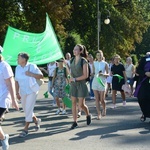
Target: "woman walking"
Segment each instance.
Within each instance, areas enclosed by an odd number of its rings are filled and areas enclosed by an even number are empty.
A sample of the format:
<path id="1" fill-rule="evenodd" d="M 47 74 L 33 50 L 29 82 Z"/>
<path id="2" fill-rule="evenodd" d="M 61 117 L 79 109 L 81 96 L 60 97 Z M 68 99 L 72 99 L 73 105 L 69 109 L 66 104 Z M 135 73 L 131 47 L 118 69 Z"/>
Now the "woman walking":
<path id="1" fill-rule="evenodd" d="M 125 94 L 123 90 L 122 89 L 122 85 L 126 83 L 127 79 L 125 71 L 125 68 L 123 64 L 121 63 L 120 62 L 121 59 L 119 55 L 116 54 L 114 57 L 114 63 L 112 67 L 111 68 L 111 75 L 113 76 L 112 81 L 112 95 L 113 107 L 115 110 L 116 106 L 116 97 L 117 91 L 120 91 L 123 102 L 123 106 L 125 106 L 126 105 Z"/>
<path id="2" fill-rule="evenodd" d="M 17 101 L 15 97 L 16 92 L 15 91 L 14 79 L 13 77 L 14 75 L 10 66 L 7 62 L 4 61 L 2 56 L 0 53 L 0 116 L 1 118 L 3 114 L 4 114 L 6 110 L 10 105 L 12 102 L 12 106 L 18 110 L 19 110 L 19 107 Z M 0 138 L 2 145 L 2 150 L 8 150 L 9 148 L 9 135 L 4 133 L 4 130 L 3 132 L 1 125 L 0 128 Z"/>
<path id="3" fill-rule="evenodd" d="M 60 59 L 56 62 L 58 62 L 58 67 L 55 69 L 54 74 L 52 81 L 52 86 L 50 87 L 51 89 L 54 88 L 54 92 L 53 93 L 55 99 L 58 107 L 58 109 L 55 114 L 57 115 L 61 113 L 61 114 L 65 115 L 67 113 L 66 111 L 66 107 L 64 103 L 63 104 L 63 110 L 60 105 L 60 101 L 59 98 L 63 99 L 66 95 L 65 90 L 66 84 L 67 86 L 68 81 L 67 77 L 69 73 L 68 72 L 66 68 L 66 67 L 63 66 L 63 64 L 64 60 L 62 59 Z"/>
<path id="4" fill-rule="evenodd" d="M 103 59 L 104 55 L 103 57 L 103 52 L 100 50 L 96 52 L 96 57 L 97 61 L 94 61 L 94 70 L 95 74 L 92 85 L 92 89 L 93 89 L 96 101 L 97 116 L 97 119 L 100 120 L 102 115 L 103 116 L 107 115 L 106 114 L 106 110 L 105 95 L 107 85 L 106 78 L 109 76 L 108 71 L 108 66 L 107 61 L 106 63 Z M 101 116 L 100 105 L 100 102 L 102 105 L 102 109 L 103 107 L 102 114 Z"/>
<path id="5" fill-rule="evenodd" d="M 26 137 L 28 134 L 28 128 L 31 121 L 32 123 L 33 119 L 35 124 L 35 129 L 37 132 L 40 128 L 40 125 L 41 119 L 36 117 L 33 111 L 36 100 L 37 95 L 39 90 L 39 86 L 36 81 L 36 79 L 40 79 L 43 78 L 43 74 L 35 64 L 28 63 L 29 57 L 30 56 L 26 53 L 19 53 L 18 56 L 18 66 L 16 67 L 15 74 L 17 98 L 20 100 L 21 98 L 21 102 L 23 109 L 23 110 L 25 113 L 25 125 L 23 130 L 20 134 L 19 136 L 22 137 Z"/>
<path id="6" fill-rule="evenodd" d="M 82 45 L 79 44 L 75 46 L 73 50 L 73 53 L 75 57 L 73 58 L 72 59 L 70 67 L 71 69 L 71 76 L 70 80 L 71 84 L 70 95 L 71 93 L 72 107 L 73 121 L 74 121 L 71 127 L 71 129 L 73 129 L 78 126 L 77 121 L 77 100 L 78 98 L 78 102 L 79 108 L 80 108 L 85 112 L 86 116 L 87 125 L 89 125 L 91 122 L 91 116 L 89 112 L 89 110 L 86 104 L 85 103 L 85 97 L 89 96 L 88 95 L 88 89 L 86 84 L 86 80 L 88 76 L 88 63 L 86 59 L 84 58 L 87 58 L 87 53 L 86 48 Z"/>

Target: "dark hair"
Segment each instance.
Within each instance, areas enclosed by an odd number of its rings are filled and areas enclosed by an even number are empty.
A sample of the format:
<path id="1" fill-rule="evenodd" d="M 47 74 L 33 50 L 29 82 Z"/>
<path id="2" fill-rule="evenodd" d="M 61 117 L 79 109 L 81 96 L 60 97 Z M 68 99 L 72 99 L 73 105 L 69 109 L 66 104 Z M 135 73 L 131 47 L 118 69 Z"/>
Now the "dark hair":
<path id="1" fill-rule="evenodd" d="M 29 55 L 28 54 L 23 52 L 24 53 L 19 53 L 18 56 L 22 56 L 21 57 L 26 59 L 27 62 L 29 59 Z"/>
<path id="2" fill-rule="evenodd" d="M 78 46 L 81 52 L 82 51 L 84 52 L 80 54 L 82 58 L 83 57 L 87 59 L 88 55 L 88 54 L 87 50 L 85 46 L 80 44 L 75 45 Z"/>
<path id="3" fill-rule="evenodd" d="M 64 61 L 62 57 L 61 59 L 57 60 L 57 62 L 63 62 Z"/>

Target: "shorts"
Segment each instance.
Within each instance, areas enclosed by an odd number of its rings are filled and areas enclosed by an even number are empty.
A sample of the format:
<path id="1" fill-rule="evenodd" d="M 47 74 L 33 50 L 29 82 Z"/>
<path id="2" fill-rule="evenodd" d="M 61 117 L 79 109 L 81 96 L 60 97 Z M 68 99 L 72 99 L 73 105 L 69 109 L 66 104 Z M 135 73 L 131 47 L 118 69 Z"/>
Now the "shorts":
<path id="1" fill-rule="evenodd" d="M 101 85 L 98 81 L 97 77 L 94 77 L 92 84 L 92 88 L 93 90 L 102 91 L 106 91 L 106 84 L 107 86 L 106 82 L 106 78 L 105 77 L 101 77 L 102 83 L 103 81 L 104 86 Z"/>

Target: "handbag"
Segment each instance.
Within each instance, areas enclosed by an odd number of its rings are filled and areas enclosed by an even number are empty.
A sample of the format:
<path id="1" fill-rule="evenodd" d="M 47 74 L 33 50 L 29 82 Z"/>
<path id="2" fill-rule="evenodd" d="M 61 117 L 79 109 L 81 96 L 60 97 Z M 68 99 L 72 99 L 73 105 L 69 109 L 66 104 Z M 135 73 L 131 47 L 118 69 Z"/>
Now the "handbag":
<path id="1" fill-rule="evenodd" d="M 44 80 L 42 79 L 36 79 L 37 84 L 40 86 L 44 83 Z M 30 64 L 28 70 L 29 72 L 30 70 Z"/>
<path id="2" fill-rule="evenodd" d="M 43 79 L 36 79 L 37 84 L 40 86 L 44 83 Z"/>

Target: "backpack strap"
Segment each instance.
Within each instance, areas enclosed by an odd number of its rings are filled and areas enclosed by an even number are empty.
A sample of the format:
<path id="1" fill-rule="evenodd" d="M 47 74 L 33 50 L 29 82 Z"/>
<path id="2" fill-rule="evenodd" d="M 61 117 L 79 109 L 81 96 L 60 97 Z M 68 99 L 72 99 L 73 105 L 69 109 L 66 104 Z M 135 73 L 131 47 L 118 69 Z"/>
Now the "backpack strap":
<path id="1" fill-rule="evenodd" d="M 76 57 L 72 57 L 70 61 L 70 65 L 72 63 L 75 58 Z"/>
<path id="2" fill-rule="evenodd" d="M 66 66 L 65 68 L 64 66 L 64 76 L 67 78 Z"/>

